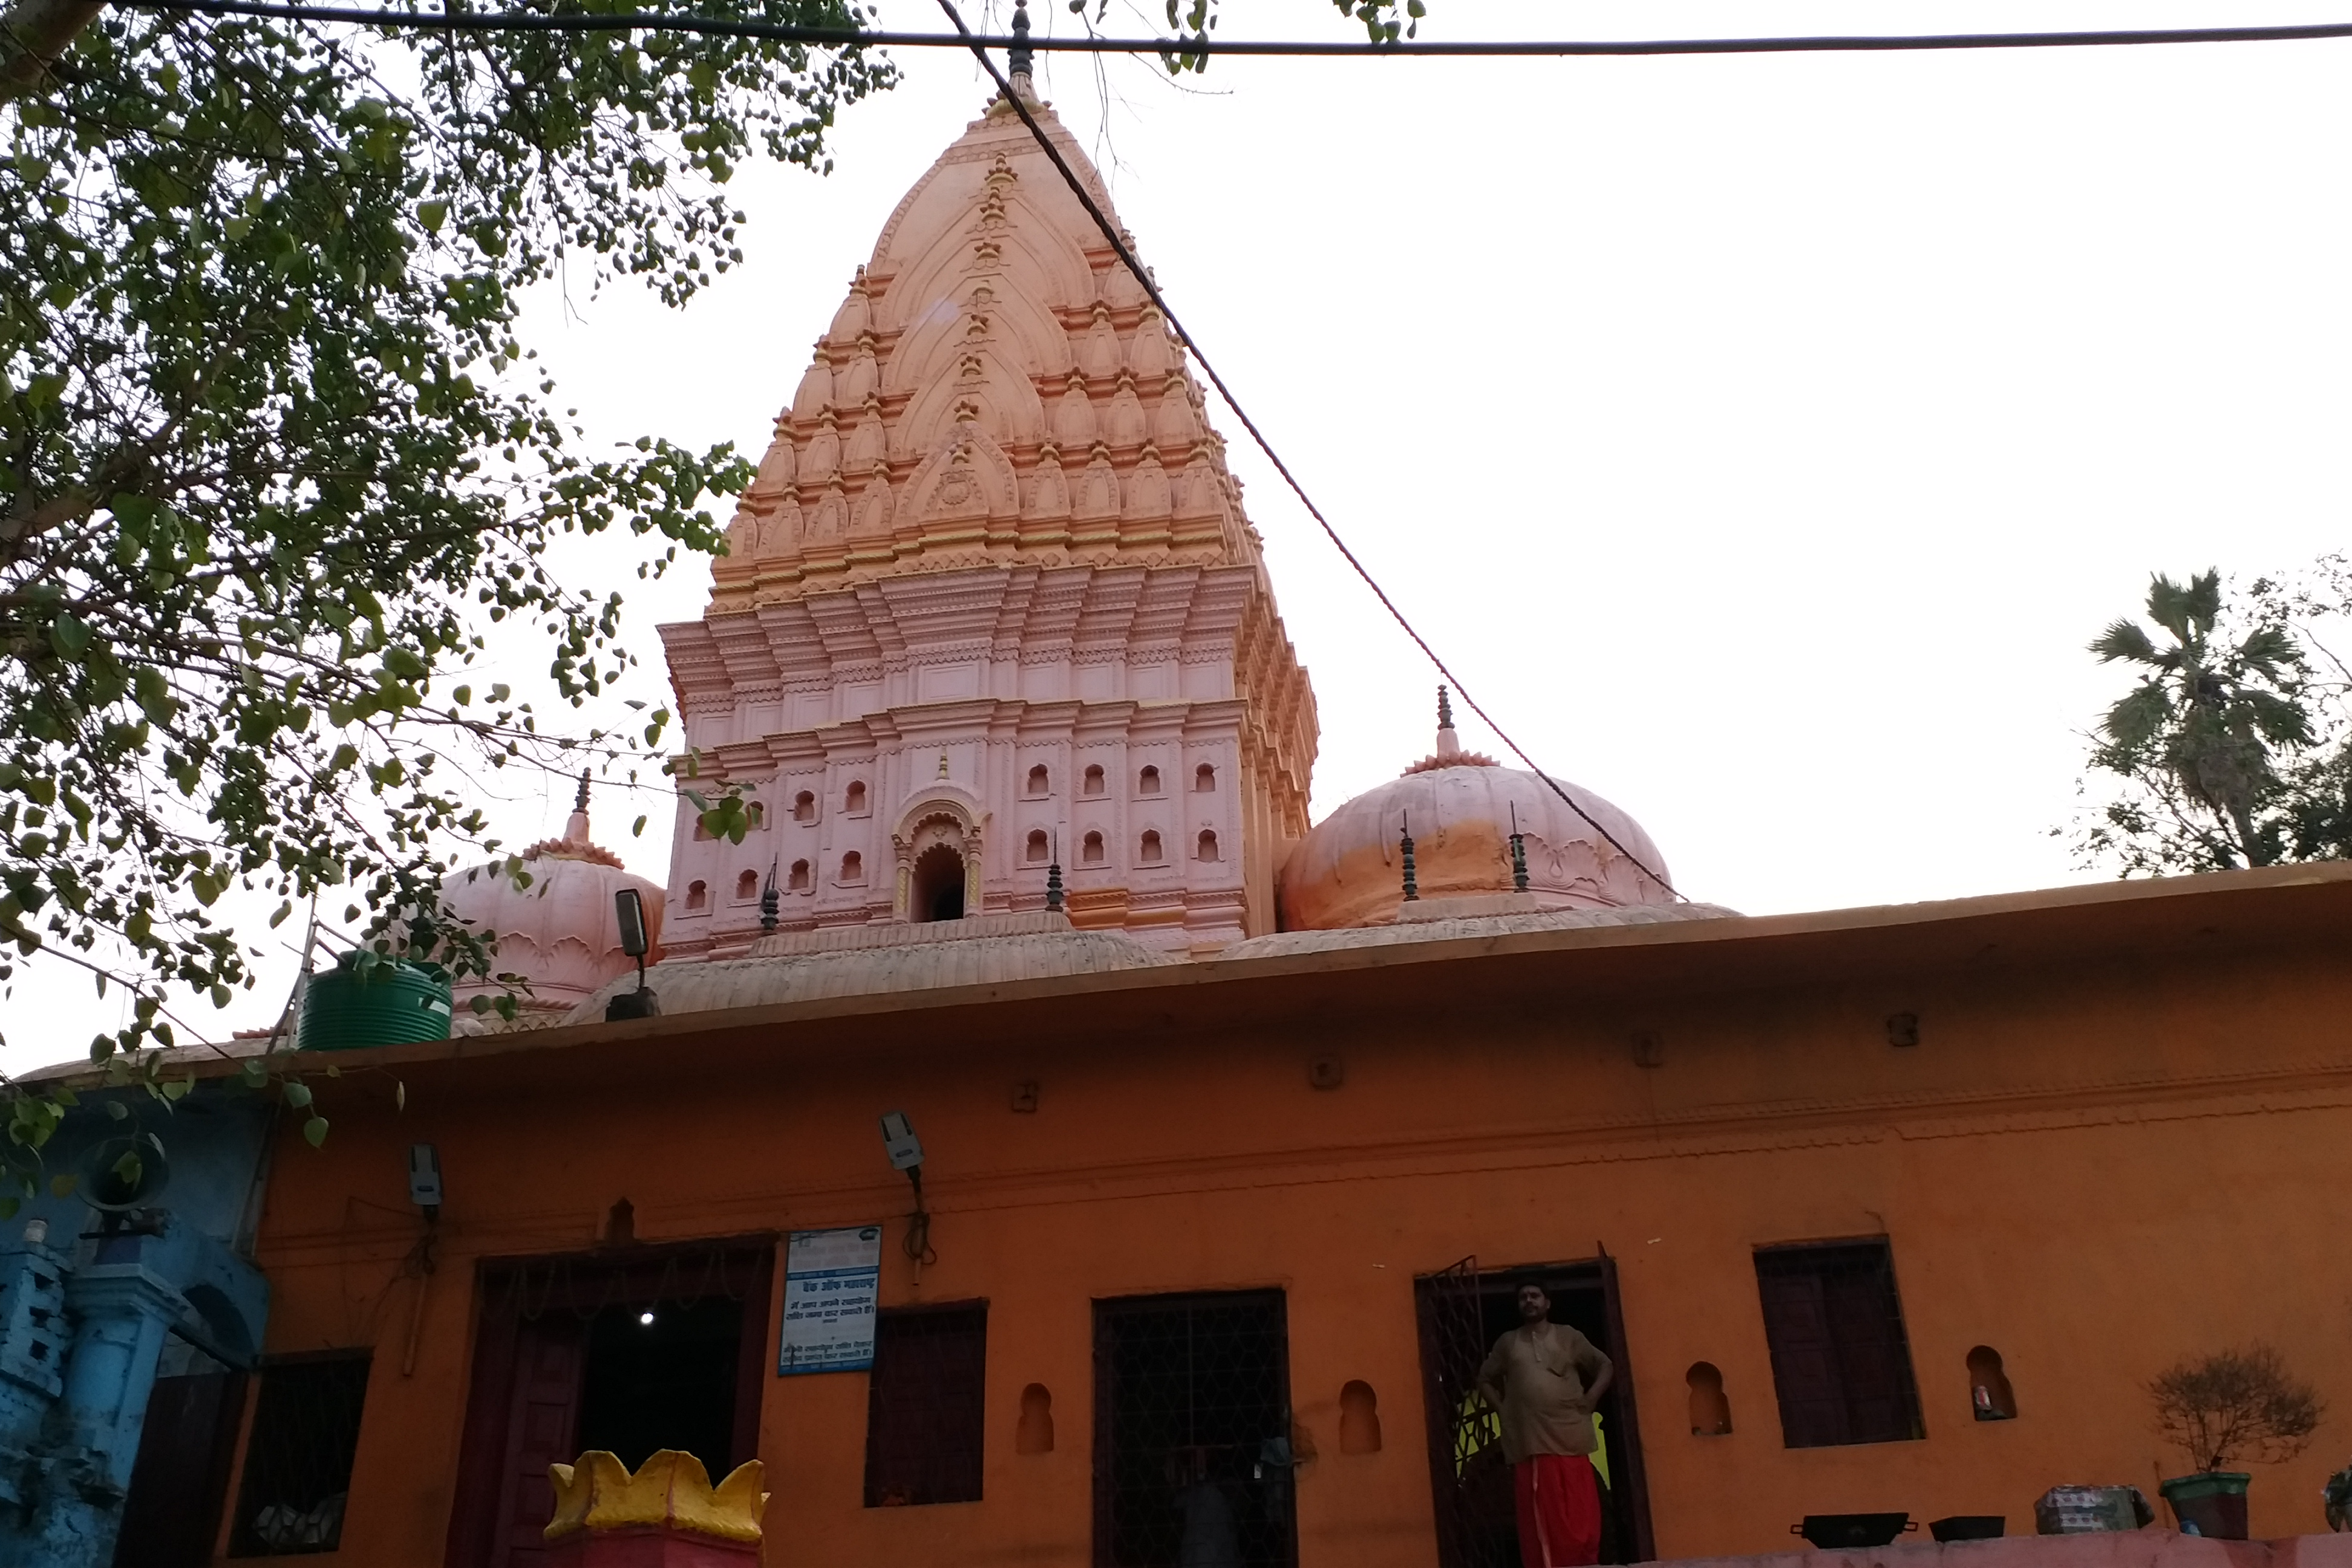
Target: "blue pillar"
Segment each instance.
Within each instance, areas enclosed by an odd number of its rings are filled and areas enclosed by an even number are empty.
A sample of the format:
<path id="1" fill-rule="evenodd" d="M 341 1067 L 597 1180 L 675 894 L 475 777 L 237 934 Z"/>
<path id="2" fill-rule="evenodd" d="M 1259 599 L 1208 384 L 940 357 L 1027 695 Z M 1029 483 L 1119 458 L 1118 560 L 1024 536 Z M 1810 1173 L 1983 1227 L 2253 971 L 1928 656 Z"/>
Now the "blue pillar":
<path id="1" fill-rule="evenodd" d="M 127 1259 L 86 1265 L 68 1280 L 65 1304 L 73 1326 L 60 1400 L 53 1410 L 44 1447 L 42 1494 L 34 1504 L 27 1568 L 110 1568 L 163 1340 L 187 1306 L 178 1289 L 138 1261 L 140 1237 L 125 1237 L 101 1244 L 100 1257 L 128 1254 Z"/>
<path id="2" fill-rule="evenodd" d="M 15 1513 L 31 1501 L 24 1482 L 47 1416 L 62 1391 L 67 1346 L 64 1282 L 68 1272 L 67 1258 L 47 1244 L 47 1225 L 37 1221 L 26 1226 L 25 1238 L 16 1248 L 0 1253 L 0 1517 Z M 0 1526 L 0 1543 L 13 1532 Z"/>

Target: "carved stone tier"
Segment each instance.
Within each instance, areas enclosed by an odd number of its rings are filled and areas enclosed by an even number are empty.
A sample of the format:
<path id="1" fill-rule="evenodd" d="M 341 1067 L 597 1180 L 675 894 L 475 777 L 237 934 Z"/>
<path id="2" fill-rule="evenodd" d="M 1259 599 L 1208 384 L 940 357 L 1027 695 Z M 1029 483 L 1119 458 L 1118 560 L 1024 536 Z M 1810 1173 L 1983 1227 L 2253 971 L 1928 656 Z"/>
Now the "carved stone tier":
<path id="1" fill-rule="evenodd" d="M 716 565 L 712 609 L 719 614 L 882 577 L 983 564 L 1259 564 L 1259 549 L 1181 346 L 1018 121 L 999 105 L 956 142 L 900 204 L 822 339 L 729 530 L 730 554 Z M 1109 197 L 1072 137 L 1041 107 L 1044 122 L 1107 210 Z"/>
<path id="2" fill-rule="evenodd" d="M 1251 567 L 1169 570 L 1009 567 L 886 580 L 663 629 L 688 742 L 697 752 L 700 789 L 740 783 L 761 802 L 760 826 L 740 845 L 698 836 L 692 807 L 681 803 L 664 946 L 675 955 L 737 956 L 760 931 L 760 895 L 773 872 L 786 930 L 929 917 L 939 889 L 924 880 L 922 857 L 941 847 L 961 868 L 967 913 L 1043 908 L 1047 861 L 1058 853 L 1080 928 L 1125 930 L 1166 951 L 1205 952 L 1271 927 L 1275 845 L 1304 836 L 1314 740 L 1313 699 Z"/>

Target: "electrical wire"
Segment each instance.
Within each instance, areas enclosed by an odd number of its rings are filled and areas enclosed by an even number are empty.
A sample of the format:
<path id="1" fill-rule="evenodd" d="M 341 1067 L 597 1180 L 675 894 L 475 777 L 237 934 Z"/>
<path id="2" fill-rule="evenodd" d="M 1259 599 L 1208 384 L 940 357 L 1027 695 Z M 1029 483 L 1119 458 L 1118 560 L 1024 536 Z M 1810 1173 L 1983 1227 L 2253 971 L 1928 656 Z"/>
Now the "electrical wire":
<path id="1" fill-rule="evenodd" d="M 969 31 L 952 0 L 938 0 L 951 23 L 970 40 L 971 50 L 1129 272 L 1263 453 L 1334 546 L 1388 613 L 1468 706 L 1519 760 L 1609 845 L 1674 898 L 1684 897 L 1662 873 L 1649 866 L 1542 769 L 1486 710 L 1377 582 L 1310 497 L 1170 307 L 1156 282 L 1130 249 L 1124 234 L 1097 204 L 1011 82 L 988 54 L 985 45 Z"/>
<path id="2" fill-rule="evenodd" d="M 379 7 L 283 3 L 279 0 L 121 0 L 126 8 L 390 27 L 474 32 L 675 32 L 752 38 L 815 47 L 1000 48 L 1103 55 L 1215 56 L 1302 58 L 1559 58 L 1934 51 L 2303 41 L 2352 38 L 2352 22 L 2302 25 L 1919 35 L 1843 35 L 1625 40 L 1406 40 L 1381 43 L 1226 39 L 1210 37 L 1124 38 L 1086 35 L 1049 37 L 838 28 L 664 12 L 400 11 Z"/>

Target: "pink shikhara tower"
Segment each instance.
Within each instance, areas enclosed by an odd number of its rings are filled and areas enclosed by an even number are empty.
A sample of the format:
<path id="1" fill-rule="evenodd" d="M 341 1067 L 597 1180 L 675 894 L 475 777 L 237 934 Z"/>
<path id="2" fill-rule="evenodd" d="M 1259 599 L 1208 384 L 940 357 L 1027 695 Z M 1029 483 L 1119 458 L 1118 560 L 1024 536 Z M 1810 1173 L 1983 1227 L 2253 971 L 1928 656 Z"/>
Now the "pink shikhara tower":
<path id="1" fill-rule="evenodd" d="M 699 753 L 698 790 L 748 785 L 760 820 L 740 846 L 704 836 L 681 800 L 663 941 L 673 956 L 734 956 L 756 941 L 772 873 L 781 931 L 1045 909 L 1049 862 L 1061 866 L 1071 922 L 1194 955 L 1275 928 L 1273 879 L 1286 845 L 1303 837 L 1318 730 L 1313 695 L 1277 614 L 1259 546 L 1179 344 L 1018 118 L 1002 100 L 950 147 L 897 207 L 823 338 L 732 523 L 703 619 L 661 628 L 688 744 Z M 1037 115 L 1107 212 L 1101 180 L 1049 110 Z"/>

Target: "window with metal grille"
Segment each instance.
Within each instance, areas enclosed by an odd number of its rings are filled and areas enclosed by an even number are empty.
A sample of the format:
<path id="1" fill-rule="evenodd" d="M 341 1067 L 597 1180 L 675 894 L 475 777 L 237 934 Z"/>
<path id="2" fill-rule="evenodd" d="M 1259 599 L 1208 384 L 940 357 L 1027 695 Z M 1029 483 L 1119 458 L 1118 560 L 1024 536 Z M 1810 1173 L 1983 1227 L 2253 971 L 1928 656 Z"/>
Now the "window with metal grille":
<path id="1" fill-rule="evenodd" d="M 870 1378 L 864 1502 L 867 1508 L 971 1501 L 981 1500 L 984 1436 L 985 1306 L 984 1302 L 886 1310 L 877 1314 L 874 1358 Z"/>
<path id="2" fill-rule="evenodd" d="M 230 1543 L 232 1557 L 323 1552 L 338 1550 L 370 1369 L 370 1354 L 360 1351 L 264 1363 Z"/>
<path id="3" fill-rule="evenodd" d="M 1237 1568 L 1292 1568 L 1297 1562 L 1285 1298 L 1279 1290 L 1106 1300 L 1096 1303 L 1096 1375 L 1094 1563 L 1100 1568 L 1156 1568 L 1168 1563 L 1214 1563 Z"/>
<path id="4" fill-rule="evenodd" d="M 1888 1243 L 1874 1240 L 1761 1248 L 1755 1254 L 1760 1298 L 1785 1446 L 1801 1447 L 1911 1440 L 1925 1435 Z"/>

